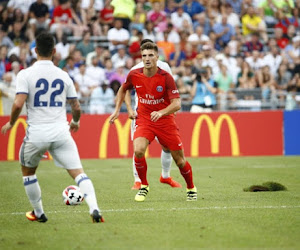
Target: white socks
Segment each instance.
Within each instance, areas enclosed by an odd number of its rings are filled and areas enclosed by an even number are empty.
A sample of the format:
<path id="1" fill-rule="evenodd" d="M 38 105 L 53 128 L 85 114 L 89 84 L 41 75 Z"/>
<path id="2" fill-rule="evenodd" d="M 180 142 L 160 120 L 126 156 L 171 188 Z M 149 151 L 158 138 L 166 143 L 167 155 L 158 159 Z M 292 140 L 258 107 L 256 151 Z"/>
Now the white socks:
<path id="1" fill-rule="evenodd" d="M 82 173 L 83 174 L 79 174 L 75 179 L 75 181 L 79 187 L 81 192 L 84 196 L 84 198 L 88 205 L 89 206 L 90 214 L 92 214 L 95 209 L 99 211 L 100 211 L 99 206 L 98 208 L 95 192 L 93 185 L 91 181 L 87 176 L 86 174 Z"/>
<path id="2" fill-rule="evenodd" d="M 36 216 L 39 217 L 44 213 L 42 205 L 41 195 L 41 191 L 36 175 L 33 175 L 29 176 L 23 176 L 23 181 L 26 193 L 33 208 Z"/>
<path id="3" fill-rule="evenodd" d="M 162 150 L 161 156 L 162 172 L 162 177 L 165 178 L 169 178 L 170 176 L 171 167 L 172 161 L 172 156 L 170 152 L 168 152 L 168 153 Z"/>

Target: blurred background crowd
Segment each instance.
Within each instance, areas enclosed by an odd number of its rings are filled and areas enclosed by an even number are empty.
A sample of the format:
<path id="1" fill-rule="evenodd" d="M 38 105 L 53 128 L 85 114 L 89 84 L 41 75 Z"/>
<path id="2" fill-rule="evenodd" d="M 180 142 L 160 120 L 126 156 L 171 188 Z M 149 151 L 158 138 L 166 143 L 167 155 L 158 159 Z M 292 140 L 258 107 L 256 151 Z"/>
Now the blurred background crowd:
<path id="1" fill-rule="evenodd" d="M 167 62 L 170 66 L 182 99 L 182 110 L 193 112 L 210 112 L 216 110 L 247 110 L 280 109 L 290 110 L 299 108 L 300 92 L 300 0 L 152 0 L 30 0 L 0 0 L 0 114 L 8 114 L 15 94 L 15 79 L 19 71 L 30 66 L 36 61 L 35 44 L 35 37 L 44 30 L 51 32 L 56 38 L 56 53 L 53 59 L 54 64 L 66 71 L 73 80 L 85 113 L 100 114 L 112 112 L 116 93 L 132 67 L 141 61 L 140 42 L 144 39 L 150 39 L 158 45 L 160 60 Z M 126 111 L 126 106 L 121 110 Z"/>

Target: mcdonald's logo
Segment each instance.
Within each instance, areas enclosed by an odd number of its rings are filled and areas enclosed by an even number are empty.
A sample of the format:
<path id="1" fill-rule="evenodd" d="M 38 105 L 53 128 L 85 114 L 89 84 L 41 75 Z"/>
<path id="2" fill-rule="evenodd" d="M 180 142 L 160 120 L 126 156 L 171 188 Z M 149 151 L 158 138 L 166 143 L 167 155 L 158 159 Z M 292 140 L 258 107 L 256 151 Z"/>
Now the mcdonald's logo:
<path id="1" fill-rule="evenodd" d="M 19 118 L 16 122 L 12 129 L 11 129 L 8 140 L 7 155 L 7 160 L 15 160 L 15 147 L 16 135 L 19 125 L 22 124 L 25 131 L 27 127 L 26 120 L 23 118 Z"/>
<path id="2" fill-rule="evenodd" d="M 220 140 L 221 128 L 222 124 L 226 121 L 228 125 L 231 141 L 231 151 L 233 156 L 240 156 L 240 150 L 238 134 L 234 123 L 231 117 L 227 114 L 223 114 L 219 116 L 215 123 L 212 120 L 209 116 L 205 114 L 206 115 L 200 115 L 198 119 L 196 120 L 192 134 L 191 147 L 191 157 L 199 157 L 199 146 L 201 127 L 203 122 L 205 121 L 208 127 L 208 131 L 210 136 L 211 144 L 211 150 L 212 154 L 218 154 L 220 149 Z"/>
<path id="3" fill-rule="evenodd" d="M 129 137 L 130 133 L 131 121 L 132 120 L 128 119 L 127 120 L 124 126 L 123 126 L 119 120 L 115 120 L 114 122 L 117 132 L 118 139 L 119 145 L 119 154 L 122 156 L 128 156 L 128 151 L 129 147 L 128 142 L 129 144 Z M 100 137 L 99 150 L 99 158 L 103 159 L 107 158 L 108 135 L 109 130 L 111 126 L 109 122 L 109 118 L 107 118 L 104 123 L 102 129 Z"/>

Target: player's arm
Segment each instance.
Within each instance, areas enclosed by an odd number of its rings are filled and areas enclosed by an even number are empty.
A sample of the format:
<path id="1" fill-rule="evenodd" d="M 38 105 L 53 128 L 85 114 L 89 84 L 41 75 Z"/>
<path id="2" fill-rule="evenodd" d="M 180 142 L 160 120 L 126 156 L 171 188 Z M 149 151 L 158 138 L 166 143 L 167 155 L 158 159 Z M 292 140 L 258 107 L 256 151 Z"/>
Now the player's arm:
<path id="1" fill-rule="evenodd" d="M 135 119 L 136 117 L 136 113 L 132 108 L 131 101 L 131 97 L 130 92 L 128 89 L 126 92 L 125 98 L 125 102 L 127 109 L 129 119 Z"/>
<path id="2" fill-rule="evenodd" d="M 125 90 L 123 85 L 122 84 L 118 91 L 116 98 L 116 104 L 114 112 L 113 112 L 109 118 L 109 121 L 111 124 L 115 122 L 114 121 L 118 118 L 122 104 L 125 98 L 126 92 L 126 90 Z"/>
<path id="3" fill-rule="evenodd" d="M 163 116 L 164 116 L 175 113 L 176 112 L 181 109 L 181 99 L 179 98 L 178 98 L 171 99 L 170 103 L 167 107 L 163 109 L 158 111 L 154 111 L 150 114 L 151 118 L 151 122 L 152 121 L 156 122 L 158 120 Z"/>
<path id="4" fill-rule="evenodd" d="M 77 132 L 79 128 L 79 119 L 80 121 L 81 111 L 80 104 L 77 98 L 71 98 L 73 99 L 68 99 L 68 103 L 70 104 L 71 108 L 72 116 L 72 120 L 70 124 L 70 131 L 75 132 Z"/>
<path id="5" fill-rule="evenodd" d="M 22 110 L 24 104 L 28 96 L 27 94 L 17 94 L 14 101 L 11 112 L 10 121 L 5 124 L 1 129 L 1 133 L 4 134 L 10 129 L 11 129 L 17 120 Z"/>

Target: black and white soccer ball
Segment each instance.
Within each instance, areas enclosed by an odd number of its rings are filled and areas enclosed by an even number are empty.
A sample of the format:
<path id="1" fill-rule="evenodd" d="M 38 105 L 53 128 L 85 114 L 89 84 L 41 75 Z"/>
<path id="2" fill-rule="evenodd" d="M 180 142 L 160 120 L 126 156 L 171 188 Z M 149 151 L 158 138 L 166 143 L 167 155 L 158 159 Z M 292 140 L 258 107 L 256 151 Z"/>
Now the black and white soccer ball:
<path id="1" fill-rule="evenodd" d="M 81 192 L 79 187 L 74 185 L 70 185 L 63 190 L 62 194 L 63 198 L 63 202 L 67 205 L 79 205 L 83 202 L 84 198 L 83 194 Z"/>

